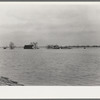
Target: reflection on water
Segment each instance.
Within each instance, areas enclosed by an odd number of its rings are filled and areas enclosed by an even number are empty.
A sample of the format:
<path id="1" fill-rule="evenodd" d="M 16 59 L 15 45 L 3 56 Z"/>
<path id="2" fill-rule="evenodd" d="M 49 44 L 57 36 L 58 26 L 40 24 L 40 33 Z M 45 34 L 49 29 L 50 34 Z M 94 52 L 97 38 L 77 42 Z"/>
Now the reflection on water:
<path id="1" fill-rule="evenodd" d="M 26 50 L 22 49 L 8 50 L 10 49 L 2 50 L 1 48 L 0 53 L 0 76 L 4 76 L 17 81 L 24 84 L 25 85 L 100 85 L 100 49 L 75 49 L 57 50 L 48 50 L 44 49 L 34 50 Z"/>

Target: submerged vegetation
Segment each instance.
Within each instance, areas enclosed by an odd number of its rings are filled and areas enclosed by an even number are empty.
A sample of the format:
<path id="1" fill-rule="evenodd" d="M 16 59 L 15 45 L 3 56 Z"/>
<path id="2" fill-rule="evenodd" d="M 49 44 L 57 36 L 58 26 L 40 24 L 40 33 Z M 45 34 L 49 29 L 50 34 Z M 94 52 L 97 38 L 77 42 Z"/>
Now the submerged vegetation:
<path id="1" fill-rule="evenodd" d="M 65 46 L 53 45 L 49 45 L 45 48 L 50 49 L 66 49 L 79 48 L 84 48 L 82 49 L 91 48 L 100 48 L 100 46 L 96 45 L 91 45 L 93 46 L 88 45 L 84 46 L 86 45 L 82 45 L 70 46 Z"/>
<path id="2" fill-rule="evenodd" d="M 19 83 L 10 79 L 6 77 L 1 76 L 0 79 L 0 86 L 25 86 L 23 84 L 19 84 Z"/>

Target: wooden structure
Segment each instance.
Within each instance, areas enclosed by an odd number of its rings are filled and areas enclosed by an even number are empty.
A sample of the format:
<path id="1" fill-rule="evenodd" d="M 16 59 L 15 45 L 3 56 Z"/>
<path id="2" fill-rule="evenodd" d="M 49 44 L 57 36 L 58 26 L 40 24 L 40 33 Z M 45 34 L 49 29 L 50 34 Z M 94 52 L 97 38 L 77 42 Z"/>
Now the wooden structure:
<path id="1" fill-rule="evenodd" d="M 39 49 L 37 45 L 37 42 L 32 42 L 28 45 L 26 45 L 25 44 L 24 49 Z"/>
<path id="2" fill-rule="evenodd" d="M 26 45 L 25 44 L 24 49 L 33 49 L 33 45 Z"/>

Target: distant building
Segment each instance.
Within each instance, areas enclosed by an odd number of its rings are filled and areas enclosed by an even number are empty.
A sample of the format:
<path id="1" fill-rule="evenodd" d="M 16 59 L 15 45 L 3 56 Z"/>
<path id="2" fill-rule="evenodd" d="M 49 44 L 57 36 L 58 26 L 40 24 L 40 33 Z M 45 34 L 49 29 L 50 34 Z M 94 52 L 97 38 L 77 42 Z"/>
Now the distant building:
<path id="1" fill-rule="evenodd" d="M 33 45 L 26 45 L 25 44 L 24 49 L 33 49 Z"/>
<path id="2" fill-rule="evenodd" d="M 37 42 L 33 42 L 33 43 L 28 44 L 30 45 L 26 45 L 25 44 L 24 49 L 39 49 L 37 44 L 39 44 Z"/>
<path id="3" fill-rule="evenodd" d="M 58 45 L 49 45 L 48 44 L 47 49 L 60 49 L 60 46 Z"/>

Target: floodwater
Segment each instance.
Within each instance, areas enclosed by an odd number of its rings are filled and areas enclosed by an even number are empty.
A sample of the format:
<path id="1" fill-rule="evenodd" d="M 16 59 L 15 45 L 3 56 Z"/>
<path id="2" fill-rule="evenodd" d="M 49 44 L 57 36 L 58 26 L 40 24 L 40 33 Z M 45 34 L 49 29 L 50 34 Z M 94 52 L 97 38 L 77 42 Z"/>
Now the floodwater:
<path id="1" fill-rule="evenodd" d="M 74 49 L 56 50 L 50 50 L 44 49 L 32 50 L 16 49 L 12 50 L 6 49 L 7 50 L 0 49 L 0 76 L 8 77 L 9 78 L 13 80 L 28 86 L 30 85 L 33 86 L 55 86 L 55 85 L 62 86 L 95 86 L 100 85 L 100 49 L 98 48 L 92 48 L 90 49 Z"/>

